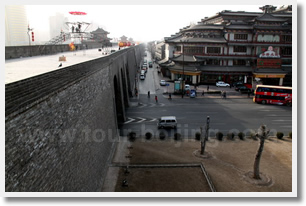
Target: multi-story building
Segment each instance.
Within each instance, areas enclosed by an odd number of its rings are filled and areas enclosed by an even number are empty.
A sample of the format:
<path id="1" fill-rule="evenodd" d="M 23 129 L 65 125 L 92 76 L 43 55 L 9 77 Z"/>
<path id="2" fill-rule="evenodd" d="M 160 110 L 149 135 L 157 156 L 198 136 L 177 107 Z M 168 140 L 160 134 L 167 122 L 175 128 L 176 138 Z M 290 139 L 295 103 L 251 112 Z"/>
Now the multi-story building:
<path id="1" fill-rule="evenodd" d="M 66 26 L 66 22 L 68 22 L 68 19 L 64 14 L 60 13 L 56 13 L 56 15 L 52 16 L 49 17 L 49 24 L 50 38 L 46 40 L 48 40 L 51 39 L 61 34 L 62 31 L 66 32 L 67 29 L 65 28 Z"/>
<path id="2" fill-rule="evenodd" d="M 241 81 L 245 83 L 252 83 L 253 78 L 261 78 L 264 84 L 283 85 L 291 85 L 292 59 L 292 6 L 281 7 L 278 11 L 274 6 L 267 5 L 262 7 L 263 12 L 248 12 L 240 11 L 236 12 L 226 10 L 222 11 L 211 17 L 206 17 L 195 25 L 181 29 L 180 32 L 165 39 L 165 58 L 160 61 L 163 73 L 175 80 L 183 77 L 186 83 L 197 84 L 213 84 L 217 81 L 221 80 L 230 83 Z"/>
<path id="3" fill-rule="evenodd" d="M 29 45 L 29 38 L 27 33 L 28 31 L 28 25 L 25 6 L 21 5 L 6 5 L 5 8 L 5 46 L 14 46 Z"/>

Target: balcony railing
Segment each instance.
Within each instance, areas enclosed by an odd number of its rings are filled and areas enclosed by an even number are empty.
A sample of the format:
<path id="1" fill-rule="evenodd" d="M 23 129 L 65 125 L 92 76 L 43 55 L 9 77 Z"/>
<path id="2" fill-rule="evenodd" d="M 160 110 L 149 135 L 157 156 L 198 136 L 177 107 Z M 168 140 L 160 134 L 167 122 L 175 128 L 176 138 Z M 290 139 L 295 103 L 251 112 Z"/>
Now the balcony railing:
<path id="1" fill-rule="evenodd" d="M 239 43 L 254 44 L 286 44 L 291 45 L 292 43 L 293 42 L 283 41 L 260 41 L 254 40 L 256 41 L 251 40 L 253 41 L 243 40 L 230 40 L 226 42 L 229 43 Z"/>

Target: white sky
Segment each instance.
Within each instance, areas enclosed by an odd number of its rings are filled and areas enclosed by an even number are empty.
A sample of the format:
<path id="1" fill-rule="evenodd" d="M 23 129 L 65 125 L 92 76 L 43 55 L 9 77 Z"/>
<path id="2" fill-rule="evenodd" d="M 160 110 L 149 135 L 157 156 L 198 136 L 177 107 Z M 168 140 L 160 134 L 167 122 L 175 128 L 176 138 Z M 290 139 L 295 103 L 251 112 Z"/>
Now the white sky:
<path id="1" fill-rule="evenodd" d="M 104 5 L 95 4 L 91 5 L 26 5 L 30 27 L 34 29 L 36 35 L 43 34 L 48 38 L 49 30 L 49 16 L 54 16 L 57 12 L 62 13 L 69 18 L 69 22 L 77 18 L 77 20 L 96 24 L 110 33 L 108 36 L 111 38 L 118 38 L 124 35 L 137 41 L 146 41 L 159 40 L 170 36 L 191 23 L 197 23 L 206 16 L 210 17 L 223 10 L 243 11 L 256 12 L 262 12 L 259 8 L 265 4 L 253 5 Z M 79 11 L 86 12 L 87 16 L 74 16 L 69 14 L 69 11 Z M 39 39 L 42 40 L 49 40 L 47 39 Z"/>

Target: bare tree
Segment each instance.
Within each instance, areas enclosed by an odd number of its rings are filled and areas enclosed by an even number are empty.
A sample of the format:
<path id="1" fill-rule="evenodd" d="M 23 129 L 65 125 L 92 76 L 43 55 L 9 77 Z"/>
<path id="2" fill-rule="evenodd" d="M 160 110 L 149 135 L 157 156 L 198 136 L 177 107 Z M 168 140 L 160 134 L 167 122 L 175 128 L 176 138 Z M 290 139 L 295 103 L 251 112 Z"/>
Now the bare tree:
<path id="1" fill-rule="evenodd" d="M 256 179 L 261 179 L 260 176 L 259 168 L 261 156 L 264 148 L 264 144 L 265 140 L 268 136 L 270 131 L 268 130 L 267 132 L 266 129 L 267 129 L 265 125 L 261 125 L 259 129 L 258 130 L 258 134 L 257 132 L 256 136 L 259 137 L 260 141 L 259 147 L 255 158 L 254 165 L 254 176 L 252 176 Z"/>

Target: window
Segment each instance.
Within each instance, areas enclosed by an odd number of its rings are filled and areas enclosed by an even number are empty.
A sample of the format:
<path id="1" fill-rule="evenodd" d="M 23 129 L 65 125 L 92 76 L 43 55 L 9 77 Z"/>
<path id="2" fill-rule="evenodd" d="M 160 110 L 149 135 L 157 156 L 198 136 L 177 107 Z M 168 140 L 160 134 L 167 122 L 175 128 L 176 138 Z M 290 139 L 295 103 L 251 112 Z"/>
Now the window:
<path id="1" fill-rule="evenodd" d="M 209 59 L 208 61 L 207 59 L 207 65 L 220 65 L 220 60 L 213 59 Z"/>
<path id="2" fill-rule="evenodd" d="M 292 55 L 292 47 L 285 47 L 282 52 L 283 55 Z"/>
<path id="3" fill-rule="evenodd" d="M 246 61 L 244 60 L 233 60 L 233 65 L 246 65 Z"/>
<path id="4" fill-rule="evenodd" d="M 234 52 L 241 52 L 245 53 L 247 50 L 246 46 L 234 46 Z"/>
<path id="5" fill-rule="evenodd" d="M 287 35 L 286 35 L 284 36 L 283 37 L 283 41 L 286 42 L 292 42 L 292 36 L 290 35 L 291 36 Z"/>
<path id="6" fill-rule="evenodd" d="M 247 40 L 248 36 L 248 34 L 234 34 L 234 39 L 237 40 Z"/>
<path id="7" fill-rule="evenodd" d="M 184 53 L 187 54 L 203 54 L 203 47 L 189 47 L 185 46 L 184 49 Z"/>
<path id="8" fill-rule="evenodd" d="M 210 54 L 220 54 L 221 50 L 221 48 L 219 47 L 207 47 L 207 53 Z"/>
<path id="9" fill-rule="evenodd" d="M 176 51 L 180 51 L 179 52 L 181 51 L 181 46 L 176 46 Z"/>

